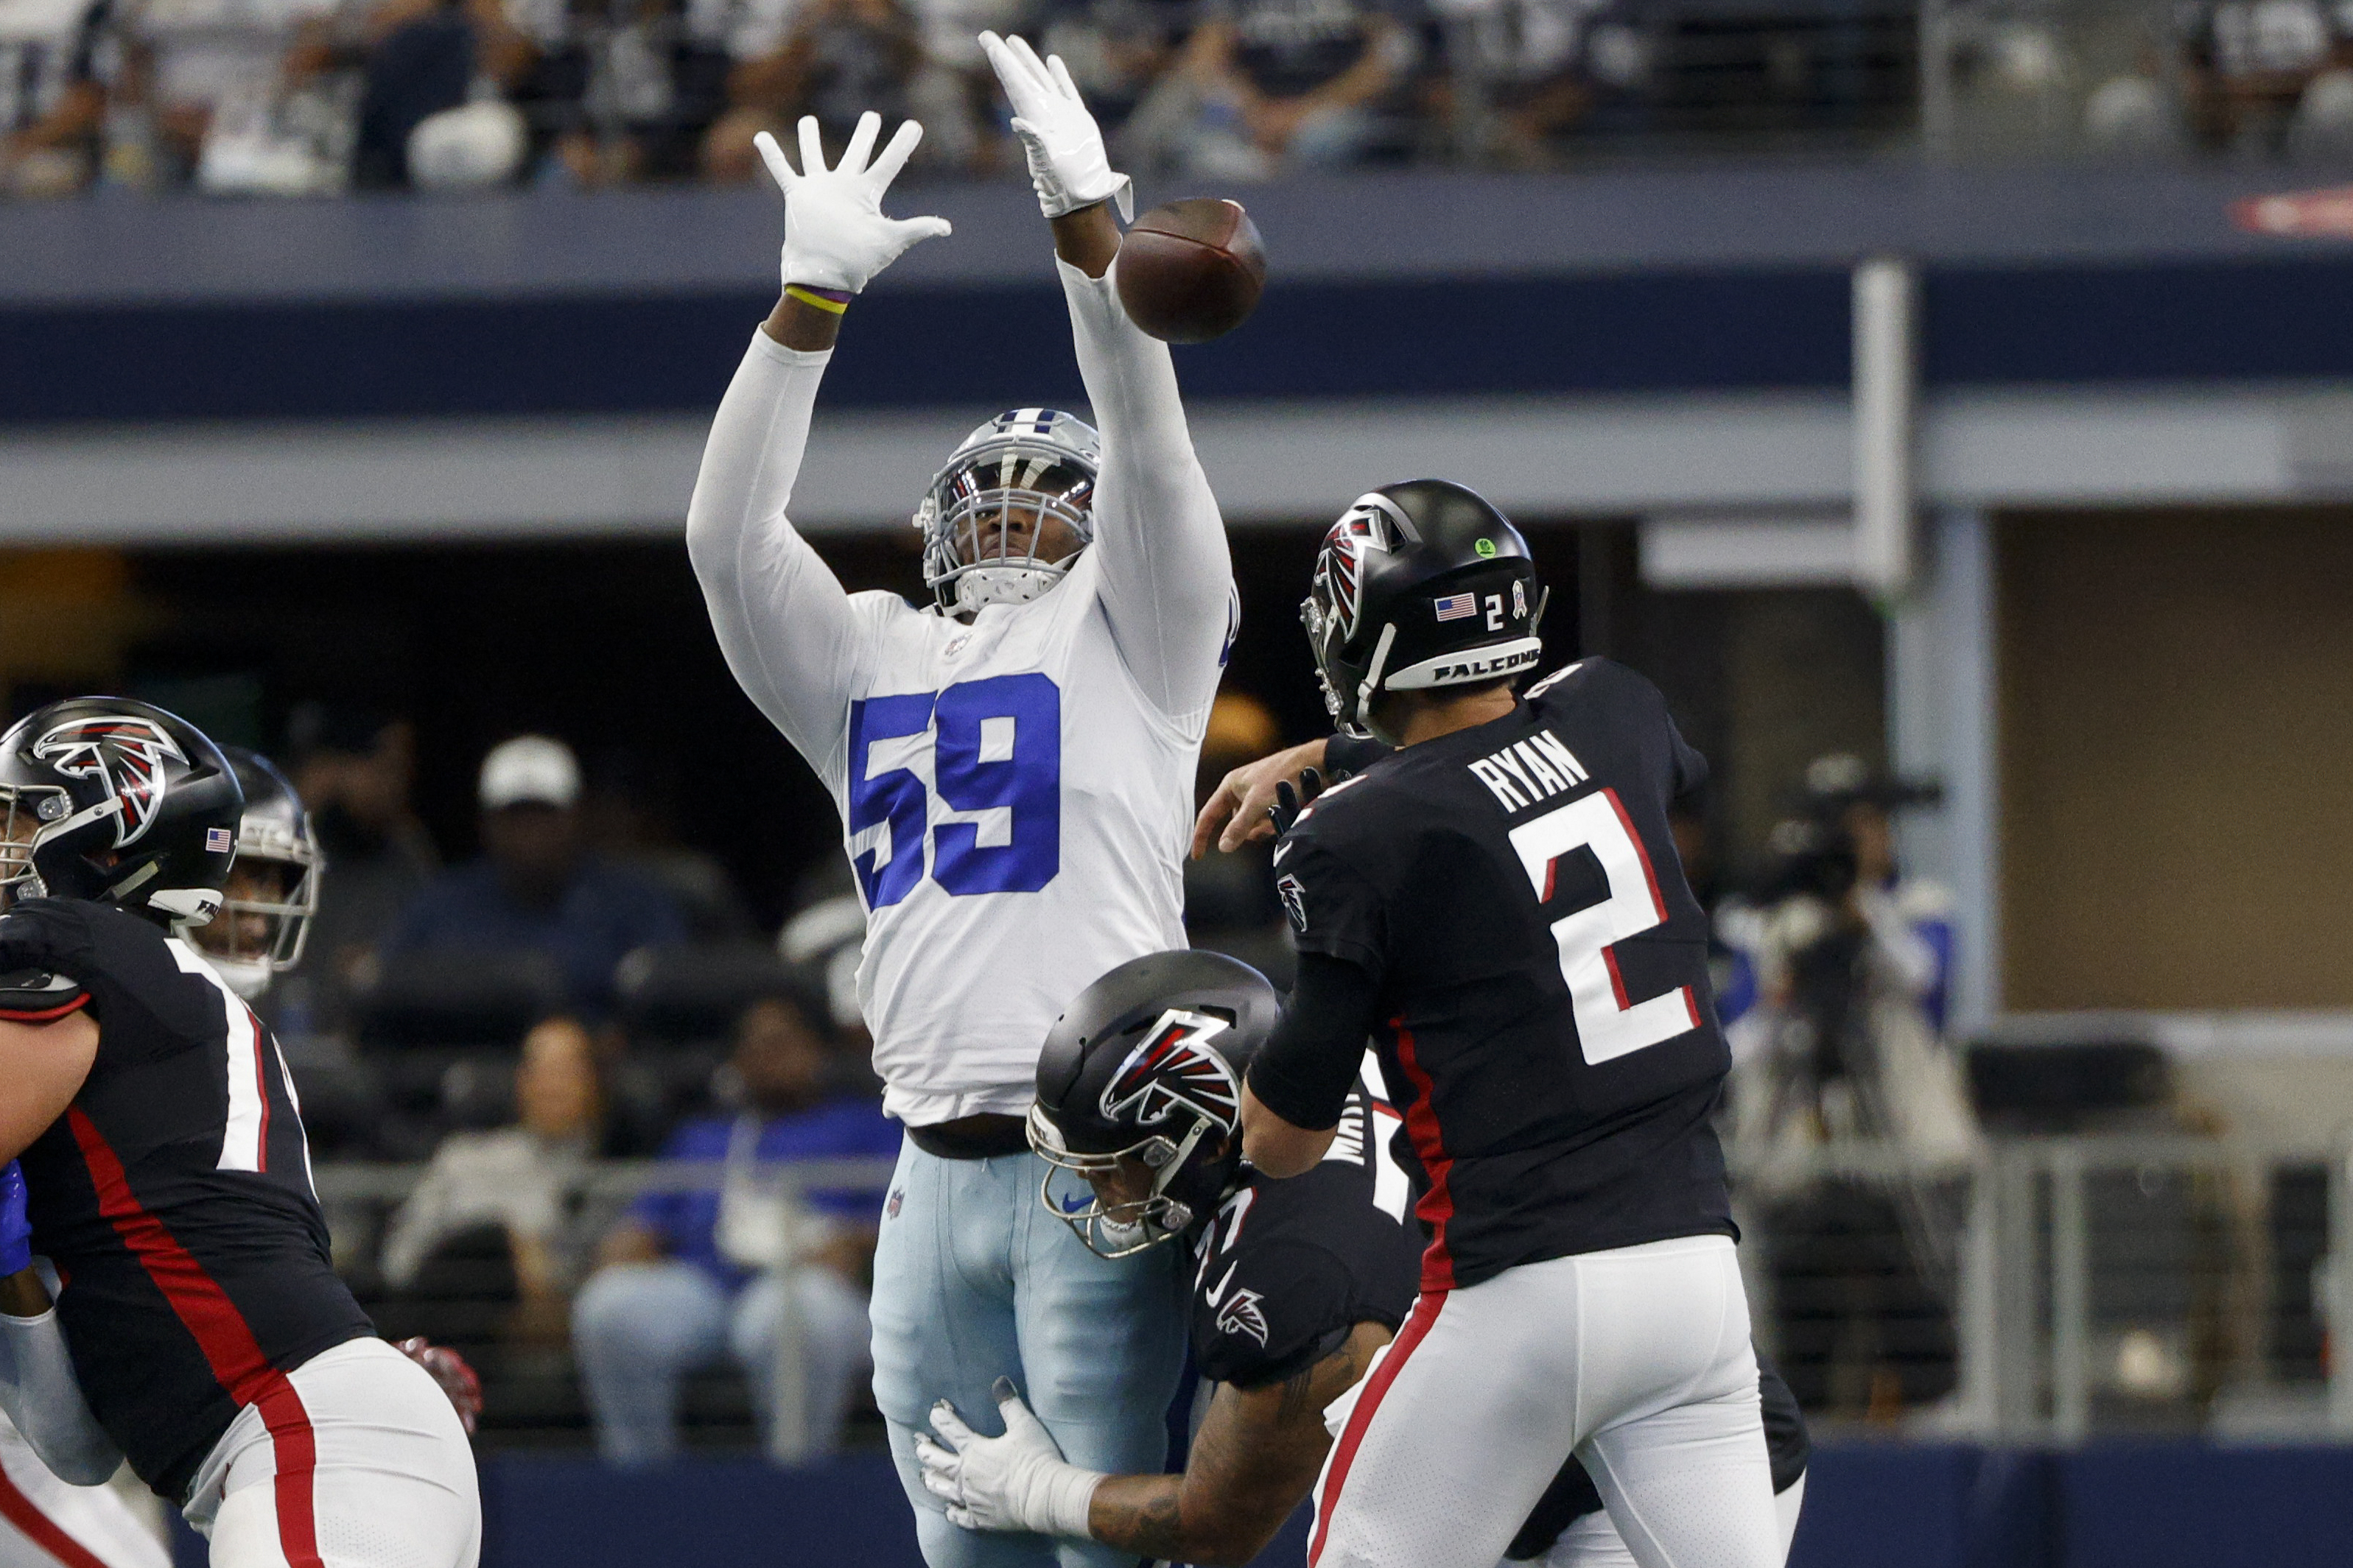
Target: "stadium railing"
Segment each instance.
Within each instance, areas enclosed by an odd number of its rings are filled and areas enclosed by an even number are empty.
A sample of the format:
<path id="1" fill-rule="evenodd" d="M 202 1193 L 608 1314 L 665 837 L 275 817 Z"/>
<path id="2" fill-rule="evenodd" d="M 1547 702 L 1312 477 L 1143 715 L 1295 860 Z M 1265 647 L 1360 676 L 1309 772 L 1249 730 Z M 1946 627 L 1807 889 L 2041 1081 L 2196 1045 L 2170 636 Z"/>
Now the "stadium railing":
<path id="1" fill-rule="evenodd" d="M 1926 1164 L 1885 1146 L 1855 1145 L 1795 1154 L 1735 1176 L 1760 1346 L 1776 1356 L 1826 1431 L 1854 1422 L 1902 1435 L 2066 1447 L 2103 1436 L 2203 1435 L 2224 1440 L 2353 1440 L 2353 1357 L 2327 1354 L 2331 1302 L 2353 1301 L 2353 1140 L 2332 1149 L 2223 1137 L 2132 1134 L 1991 1139 L 1968 1162 Z M 327 1163 L 316 1173 L 340 1250 L 363 1248 L 423 1173 L 423 1165 Z M 589 1168 L 579 1194 L 617 1205 L 646 1191 L 716 1190 L 728 1176 L 723 1163 L 610 1162 Z M 760 1166 L 755 1180 L 790 1200 L 821 1187 L 888 1188 L 890 1161 L 831 1160 Z M 771 1457 L 786 1463 L 808 1451 L 808 1434 L 782 1422 L 768 1438 Z M 786 1391 L 801 1373 L 796 1324 L 786 1318 L 776 1369 Z"/>
<path id="2" fill-rule="evenodd" d="M 2104 1435 L 2202 1434 L 2224 1440 L 2353 1440 L 2353 1358 L 2328 1354 L 2333 1304 L 2353 1301 L 2353 1140 L 2332 1148 L 2193 1134 L 2096 1134 L 1991 1139 L 1970 1161 L 1926 1163 L 1885 1146 L 1860 1145 L 1791 1154 L 1735 1178 L 1761 1346 L 1777 1355 L 1809 1405 L 1935 1436 L 2067 1447 Z M 1901 1399 L 1840 1375 L 1841 1359 L 1926 1385 L 1928 1398 Z M 1916 1362 L 1950 1354 L 1949 1368 L 1904 1366 L 1905 1351 Z"/>
<path id="3" fill-rule="evenodd" d="M 647 1193 L 720 1191 L 730 1183 L 744 1183 L 778 1199 L 774 1210 L 786 1229 L 778 1251 L 786 1257 L 797 1253 L 804 1226 L 816 1231 L 805 1194 L 823 1189 L 885 1190 L 896 1165 L 889 1159 L 814 1159 L 731 1168 L 726 1163 L 654 1160 L 602 1162 L 589 1167 L 574 1192 L 575 1199 L 602 1201 L 613 1210 Z M 428 1168 L 423 1164 L 326 1161 L 314 1170 L 315 1186 L 335 1242 L 338 1265 L 350 1271 L 353 1247 L 372 1249 L 381 1238 L 384 1221 L 416 1187 Z M 766 1436 L 765 1452 L 779 1464 L 798 1463 L 812 1452 L 812 1436 L 804 1420 L 802 1333 L 795 1292 L 780 1293 L 773 1386 L 776 1415 Z M 497 1420 L 495 1397 L 486 1421 Z"/>

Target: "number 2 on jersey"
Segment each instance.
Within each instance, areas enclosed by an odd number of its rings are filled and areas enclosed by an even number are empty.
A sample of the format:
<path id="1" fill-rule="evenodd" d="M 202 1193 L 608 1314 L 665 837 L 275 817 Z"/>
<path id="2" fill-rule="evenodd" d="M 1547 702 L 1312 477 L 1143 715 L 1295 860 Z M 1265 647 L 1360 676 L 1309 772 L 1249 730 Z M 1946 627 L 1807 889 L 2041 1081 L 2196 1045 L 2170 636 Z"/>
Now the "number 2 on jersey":
<path id="1" fill-rule="evenodd" d="M 1541 905 L 1552 901 L 1558 860 L 1580 849 L 1590 849 L 1605 877 L 1609 896 L 1551 922 L 1584 1058 L 1591 1066 L 1663 1042 L 1699 1026 L 1700 1019 L 1691 988 L 1685 985 L 1645 1001 L 1629 1002 L 1612 945 L 1664 923 L 1667 914 L 1651 865 L 1614 791 L 1606 788 L 1565 805 L 1509 832 Z"/>
<path id="2" fill-rule="evenodd" d="M 925 875 L 927 837 L 931 877 L 952 896 L 1038 890 L 1059 871 L 1060 780 L 1060 692 L 1049 676 L 1029 672 L 955 684 L 940 691 L 867 699 L 852 704 L 848 765 L 848 818 L 853 865 L 871 910 L 896 904 L 912 893 Z M 949 812 L 968 819 L 930 822 L 932 790 Z M 926 749 L 930 753 L 931 788 L 912 766 Z"/>

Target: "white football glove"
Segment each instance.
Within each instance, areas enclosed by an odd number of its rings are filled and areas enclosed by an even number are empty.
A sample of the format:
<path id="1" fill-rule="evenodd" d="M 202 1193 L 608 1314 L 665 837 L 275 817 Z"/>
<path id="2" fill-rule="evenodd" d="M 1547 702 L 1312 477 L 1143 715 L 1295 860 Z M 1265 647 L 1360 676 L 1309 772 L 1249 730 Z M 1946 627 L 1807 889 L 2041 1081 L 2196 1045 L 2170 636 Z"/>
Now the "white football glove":
<path id="1" fill-rule="evenodd" d="M 914 243 L 952 233 L 951 224 L 937 216 L 894 220 L 881 215 L 881 200 L 921 139 L 922 128 L 915 121 L 904 121 L 885 150 L 868 163 L 881 128 L 880 115 L 871 111 L 861 116 L 837 166 L 826 169 L 817 119 L 804 116 L 798 126 L 803 168 L 797 174 L 773 136 L 762 131 L 754 143 L 787 201 L 781 271 L 784 283 L 857 292 Z"/>
<path id="2" fill-rule="evenodd" d="M 920 1433 L 914 1440 L 927 1490 L 945 1500 L 950 1521 L 967 1530 L 1024 1531 L 1082 1540 L 1089 1537 L 1089 1511 L 1093 1492 L 1103 1475 L 1065 1462 L 1055 1440 L 1018 1395 L 1008 1379 L 999 1378 L 994 1385 L 1006 1434 L 994 1438 L 973 1433 L 945 1399 L 935 1404 L 929 1420 L 944 1443 Z"/>
<path id="3" fill-rule="evenodd" d="M 1018 37 L 1006 40 L 992 31 L 983 31 L 977 38 L 1002 86 L 1014 113 L 1010 127 L 1022 143 L 1044 216 L 1054 219 L 1106 199 L 1115 200 L 1123 221 L 1133 219 L 1133 183 L 1111 169 L 1102 134 L 1059 55 L 1041 61 L 1029 44 Z"/>

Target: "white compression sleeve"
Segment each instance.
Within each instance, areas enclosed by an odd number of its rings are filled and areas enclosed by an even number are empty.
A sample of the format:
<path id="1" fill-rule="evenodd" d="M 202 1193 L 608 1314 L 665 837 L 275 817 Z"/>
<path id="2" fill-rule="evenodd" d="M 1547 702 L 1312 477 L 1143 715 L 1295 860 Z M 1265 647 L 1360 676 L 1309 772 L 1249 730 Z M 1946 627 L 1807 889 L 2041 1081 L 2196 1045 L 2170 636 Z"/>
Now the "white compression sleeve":
<path id="1" fill-rule="evenodd" d="M 859 649 L 859 620 L 839 582 L 785 515 L 805 449 L 817 391 L 831 353 L 803 353 L 784 347 L 762 331 L 754 337 L 714 418 L 689 512 L 687 535 L 691 556 L 723 655 L 744 690 L 822 776 L 831 776 L 834 754 L 842 745 L 849 691 Z"/>
<path id="2" fill-rule="evenodd" d="M 120 1451 L 99 1426 L 81 1392 L 54 1309 L 31 1319 L 0 1314 L 0 1407 L 54 1475 L 72 1484 L 88 1486 L 104 1483 L 122 1462 Z"/>
<path id="3" fill-rule="evenodd" d="M 1186 718 L 1204 709 L 1215 694 L 1233 593 L 1231 564 L 1220 510 L 1194 450 L 1168 347 L 1135 328 L 1118 301 L 1111 275 L 1095 279 L 1059 259 L 1057 265 L 1071 315 L 1078 362 L 1103 440 L 1103 465 L 1092 510 L 1104 604 L 1120 653 L 1145 692 L 1170 717 Z"/>

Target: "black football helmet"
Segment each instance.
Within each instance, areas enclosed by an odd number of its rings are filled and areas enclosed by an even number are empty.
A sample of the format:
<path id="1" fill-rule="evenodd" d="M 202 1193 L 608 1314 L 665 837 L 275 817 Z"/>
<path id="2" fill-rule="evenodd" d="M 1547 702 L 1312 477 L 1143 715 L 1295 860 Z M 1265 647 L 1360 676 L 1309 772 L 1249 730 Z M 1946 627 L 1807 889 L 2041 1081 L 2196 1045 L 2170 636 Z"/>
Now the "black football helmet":
<path id="1" fill-rule="evenodd" d="M 1344 733 L 1372 734 L 1370 710 L 1378 692 L 1486 682 L 1524 674 L 1542 657 L 1537 631 L 1547 597 L 1521 534 L 1498 510 L 1469 489 L 1442 479 L 1419 479 L 1370 491 L 1354 502 L 1327 532 L 1302 611 L 1331 715 Z"/>
<path id="2" fill-rule="evenodd" d="M 269 760 L 244 747 L 221 747 L 240 787 L 245 802 L 237 828 L 236 858 L 218 916 L 196 941 L 206 959 L 231 989 L 250 1002 L 266 994 L 275 976 L 299 964 L 318 905 L 324 862 L 312 831 L 311 818 L 290 781 Z"/>
<path id="3" fill-rule="evenodd" d="M 198 927 L 219 908 L 245 799 L 229 764 L 211 740 L 188 721 L 143 701 L 89 696 L 50 704 L 24 718 L 0 737 L 0 906 L 19 898 L 50 896 L 110 903 L 167 926 Z"/>
<path id="4" fill-rule="evenodd" d="M 1186 950 L 1145 955 L 1107 972 L 1071 1003 L 1048 1037 L 1038 1068 L 1038 1098 L 1029 1118 L 1029 1142 L 1050 1167 L 1040 1184 L 1041 1203 L 1099 1256 L 1122 1258 L 1179 1237 L 1216 1207 L 1240 1167 L 1240 1112 L 1243 1074 L 1278 1020 L 1280 1001 L 1267 979 L 1246 963 L 1216 952 Z M 1057 1191 L 1057 1171 L 1082 1177 L 1112 1174 L 1131 1156 L 1153 1172 L 1150 1194 L 1137 1201 L 1107 1205 L 1092 1191 L 1066 1197 Z"/>

